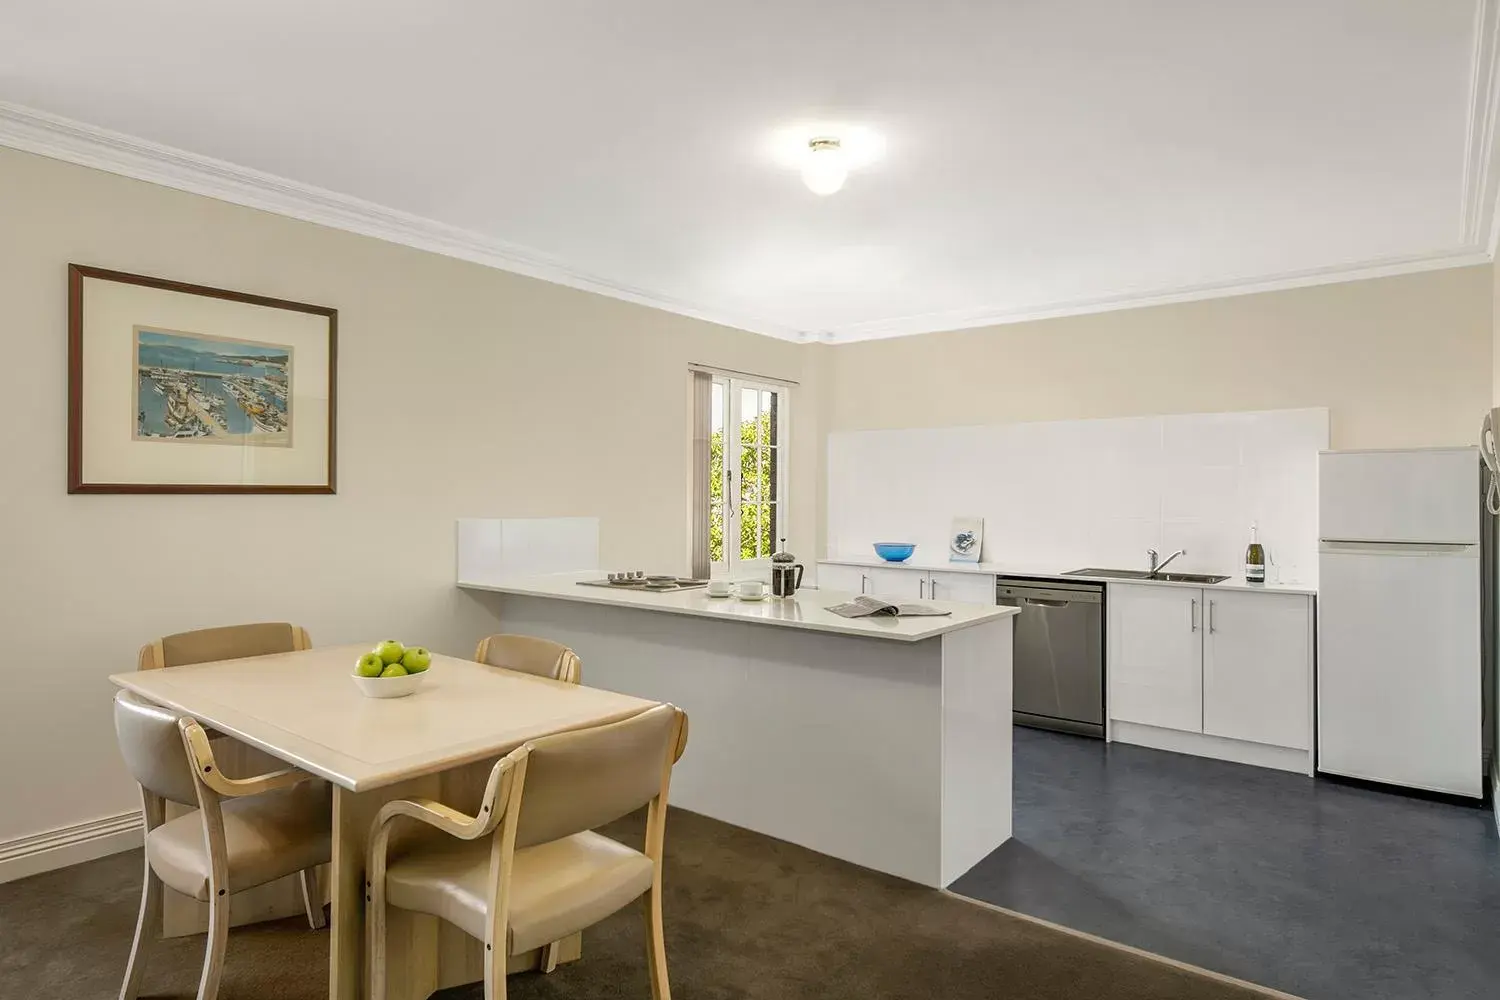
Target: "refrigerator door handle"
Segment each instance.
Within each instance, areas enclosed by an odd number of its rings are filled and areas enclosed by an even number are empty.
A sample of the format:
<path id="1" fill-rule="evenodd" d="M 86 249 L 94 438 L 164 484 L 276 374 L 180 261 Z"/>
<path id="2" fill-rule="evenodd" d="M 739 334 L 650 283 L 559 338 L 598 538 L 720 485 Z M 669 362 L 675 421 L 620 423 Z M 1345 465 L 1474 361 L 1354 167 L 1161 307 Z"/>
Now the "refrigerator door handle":
<path id="1" fill-rule="evenodd" d="M 1412 556 L 1431 555 L 1454 555 L 1477 554 L 1480 546 L 1473 543 L 1448 543 L 1325 538 L 1320 540 L 1320 552 L 1326 554 L 1348 553 L 1353 554 L 1408 555 Z"/>

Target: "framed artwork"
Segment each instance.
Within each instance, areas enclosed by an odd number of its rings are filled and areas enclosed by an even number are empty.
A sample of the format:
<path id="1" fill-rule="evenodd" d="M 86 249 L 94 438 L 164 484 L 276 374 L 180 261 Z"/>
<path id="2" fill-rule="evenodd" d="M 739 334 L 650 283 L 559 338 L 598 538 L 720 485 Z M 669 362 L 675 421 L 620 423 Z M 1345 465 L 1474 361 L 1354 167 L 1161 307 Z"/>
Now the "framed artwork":
<path id="1" fill-rule="evenodd" d="M 983 519 L 978 517 L 955 516 L 953 520 L 949 538 L 950 562 L 978 563 L 981 558 L 983 539 Z"/>
<path id="2" fill-rule="evenodd" d="M 335 493 L 337 310 L 328 308 L 73 264 L 69 266 L 69 368 L 68 491 L 72 493 Z"/>

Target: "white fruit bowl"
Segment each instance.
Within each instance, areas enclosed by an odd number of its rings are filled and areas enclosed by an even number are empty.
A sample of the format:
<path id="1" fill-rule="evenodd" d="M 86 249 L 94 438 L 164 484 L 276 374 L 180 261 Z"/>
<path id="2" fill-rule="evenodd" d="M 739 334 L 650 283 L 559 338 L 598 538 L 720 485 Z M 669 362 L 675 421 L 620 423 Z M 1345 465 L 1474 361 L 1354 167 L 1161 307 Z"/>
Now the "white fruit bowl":
<path id="1" fill-rule="evenodd" d="M 420 687 L 430 672 L 430 667 L 428 671 L 396 677 L 366 677 L 355 674 L 351 675 L 351 679 L 366 697 L 381 699 L 405 697 L 415 693 Z"/>

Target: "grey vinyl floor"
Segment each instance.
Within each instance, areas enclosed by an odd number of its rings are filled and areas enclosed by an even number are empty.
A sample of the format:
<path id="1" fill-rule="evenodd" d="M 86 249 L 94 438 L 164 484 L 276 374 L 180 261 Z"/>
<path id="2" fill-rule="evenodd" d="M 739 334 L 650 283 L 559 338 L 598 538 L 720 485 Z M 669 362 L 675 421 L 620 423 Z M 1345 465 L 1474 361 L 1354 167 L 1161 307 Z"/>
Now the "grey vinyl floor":
<path id="1" fill-rule="evenodd" d="M 1500 996 L 1500 844 L 1490 810 L 1423 800 L 1280 772 L 1017 727 L 1015 734 L 1015 836 L 953 884 L 954 892 L 1314 1000 L 1494 1000 Z"/>

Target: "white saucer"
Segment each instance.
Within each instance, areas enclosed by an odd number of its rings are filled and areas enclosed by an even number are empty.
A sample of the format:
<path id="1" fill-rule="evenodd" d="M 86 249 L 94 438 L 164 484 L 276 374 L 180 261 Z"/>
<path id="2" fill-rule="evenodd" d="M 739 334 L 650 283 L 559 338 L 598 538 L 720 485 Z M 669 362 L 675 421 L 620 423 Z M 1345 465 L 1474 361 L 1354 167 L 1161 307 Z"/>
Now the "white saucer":
<path id="1" fill-rule="evenodd" d="M 739 600 L 750 602 L 759 602 L 765 600 L 768 595 L 763 593 L 763 594 L 756 596 L 737 595 Z"/>
<path id="2" fill-rule="evenodd" d="M 729 593 L 721 594 L 717 594 L 710 592 L 705 592 L 706 596 L 711 599 L 727 599 L 734 595 Z"/>

